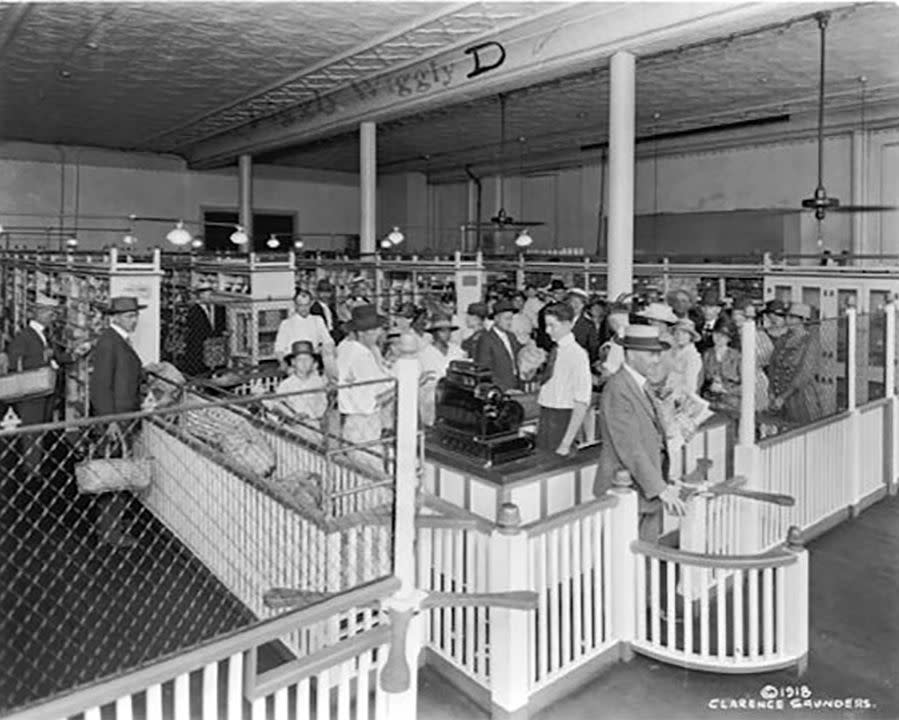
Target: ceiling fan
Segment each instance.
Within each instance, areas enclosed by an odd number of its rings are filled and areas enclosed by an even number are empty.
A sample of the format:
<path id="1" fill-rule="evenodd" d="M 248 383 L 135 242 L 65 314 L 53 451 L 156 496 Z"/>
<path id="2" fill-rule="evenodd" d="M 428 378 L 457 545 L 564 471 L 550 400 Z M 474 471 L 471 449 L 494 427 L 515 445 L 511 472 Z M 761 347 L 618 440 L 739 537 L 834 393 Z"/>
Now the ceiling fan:
<path id="1" fill-rule="evenodd" d="M 828 212 L 856 213 L 861 212 L 881 212 L 899 209 L 893 206 L 881 205 L 841 205 L 837 198 L 829 196 L 823 184 L 823 138 L 824 104 L 825 59 L 826 30 L 830 15 L 829 13 L 818 13 L 816 17 L 820 33 L 820 64 L 817 138 L 818 148 L 818 163 L 817 185 L 812 196 L 801 201 L 802 208 L 814 210 L 815 216 L 819 222 L 823 220 Z"/>
<path id="2" fill-rule="evenodd" d="M 528 227 L 542 226 L 546 223 L 539 221 L 531 221 L 517 220 L 507 213 L 503 206 L 504 192 L 504 180 L 501 168 L 499 178 L 500 184 L 499 193 L 501 206 L 496 215 L 490 218 L 489 222 L 468 223 L 467 227 L 474 229 L 486 229 L 494 231 L 513 230 L 518 230 Z M 500 169 L 505 155 L 506 135 L 506 98 L 504 94 L 499 94 L 501 116 L 500 163 Z"/>

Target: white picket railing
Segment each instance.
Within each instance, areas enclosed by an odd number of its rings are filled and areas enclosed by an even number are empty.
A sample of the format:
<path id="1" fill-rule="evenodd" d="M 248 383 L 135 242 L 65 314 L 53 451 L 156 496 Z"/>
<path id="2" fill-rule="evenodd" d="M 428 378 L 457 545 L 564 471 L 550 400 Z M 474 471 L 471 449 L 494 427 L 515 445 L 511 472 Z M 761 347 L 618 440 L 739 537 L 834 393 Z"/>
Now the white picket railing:
<path id="1" fill-rule="evenodd" d="M 417 529 L 417 586 L 426 591 L 480 593 L 489 592 L 490 564 L 490 547 L 493 524 L 463 511 L 455 511 L 452 517 L 443 517 L 444 522 L 439 521 L 436 514 L 423 515 L 423 524 Z M 426 647 L 449 663 L 468 678 L 486 689 L 490 687 L 490 662 L 489 607 L 439 607 L 429 610 L 425 621 L 424 632 Z M 430 497 L 427 503 L 446 512 L 449 506 Z"/>
<path id="2" fill-rule="evenodd" d="M 744 556 L 705 555 L 683 552 L 639 541 L 633 544 L 636 585 L 636 632 L 632 647 L 640 653 L 685 667 L 716 672 L 762 672 L 797 664 L 804 667 L 808 649 L 808 553 L 800 547 L 785 547 L 766 555 Z"/>
<path id="3" fill-rule="evenodd" d="M 617 642 L 612 620 L 612 552 L 610 515 L 616 502 L 613 497 L 607 497 L 570 510 L 523 528 L 527 536 L 528 565 L 530 580 L 527 587 L 539 594 L 529 645 L 531 662 L 529 675 L 531 692 L 537 691 L 573 670 L 609 648 Z"/>
<path id="4" fill-rule="evenodd" d="M 385 599 L 401 585 L 392 577 L 349 592 L 314 607 L 294 611 L 165 660 L 14 712 L 4 720 L 57 720 L 81 716 L 86 720 L 132 720 L 136 715 L 150 720 L 219 720 L 257 720 L 261 718 L 331 718 L 338 720 L 391 720 L 388 696 L 377 681 L 391 642 L 390 627 L 359 623 L 320 647 L 304 659 L 257 675 L 256 648 L 300 629 L 333 624 L 337 618 L 355 617 L 356 609 Z M 273 709 L 273 715 L 268 714 L 267 705 Z"/>

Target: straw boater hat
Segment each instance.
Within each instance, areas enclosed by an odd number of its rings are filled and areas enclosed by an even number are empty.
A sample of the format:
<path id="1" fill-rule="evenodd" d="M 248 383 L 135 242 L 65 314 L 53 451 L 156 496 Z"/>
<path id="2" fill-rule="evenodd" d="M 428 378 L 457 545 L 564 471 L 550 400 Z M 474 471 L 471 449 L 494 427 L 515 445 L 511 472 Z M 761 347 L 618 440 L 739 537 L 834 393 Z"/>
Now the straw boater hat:
<path id="1" fill-rule="evenodd" d="M 566 299 L 572 296 L 580 297 L 586 304 L 588 302 L 590 297 L 588 293 L 581 288 L 573 287 L 567 290 Z"/>
<path id="2" fill-rule="evenodd" d="M 646 351 L 663 351 L 670 348 L 670 343 L 666 340 L 661 339 L 658 328 L 652 326 L 638 325 L 631 325 L 626 328 L 624 337 L 614 337 L 615 342 L 627 350 Z"/>
<path id="3" fill-rule="evenodd" d="M 57 307 L 59 304 L 57 300 L 43 293 L 38 292 L 35 299 L 34 306 L 37 307 Z"/>
<path id="4" fill-rule="evenodd" d="M 651 303 L 643 310 L 636 315 L 647 320 L 662 322 L 671 325 L 677 323 L 678 319 L 673 310 L 668 304 L 657 303 Z"/>
<path id="5" fill-rule="evenodd" d="M 146 309 L 146 305 L 139 304 L 137 297 L 129 296 L 120 296 L 111 298 L 109 305 L 104 312 L 109 315 L 135 312 Z"/>
<path id="6" fill-rule="evenodd" d="M 284 361 L 292 361 L 292 359 L 298 355 L 303 354 L 314 356 L 314 347 L 310 341 L 296 341 L 292 343 L 290 352 L 284 356 Z"/>

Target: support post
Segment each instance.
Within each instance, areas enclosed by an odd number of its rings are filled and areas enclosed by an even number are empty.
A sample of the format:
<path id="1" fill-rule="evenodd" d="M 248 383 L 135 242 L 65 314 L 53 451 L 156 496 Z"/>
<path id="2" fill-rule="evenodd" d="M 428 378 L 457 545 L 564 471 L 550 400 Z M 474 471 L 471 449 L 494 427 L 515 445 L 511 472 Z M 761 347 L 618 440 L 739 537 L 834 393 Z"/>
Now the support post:
<path id="1" fill-rule="evenodd" d="M 797 673 L 801 677 L 807 669 L 809 642 L 809 580 L 808 553 L 803 544 L 799 528 L 794 525 L 789 529 L 786 548 L 797 556 L 797 563 L 786 566 L 784 570 L 785 580 L 784 596 L 786 600 L 785 607 L 786 617 L 777 619 L 786 626 L 785 648 L 787 655 L 797 657 Z"/>
<path id="2" fill-rule="evenodd" d="M 855 516 L 859 510 L 859 503 L 861 496 L 860 437 L 860 419 L 857 404 L 857 377 L 858 373 L 857 354 L 857 309 L 850 305 L 846 310 L 848 336 L 847 341 L 847 408 L 849 412 L 849 471 L 850 507 L 851 515 Z"/>
<path id="3" fill-rule="evenodd" d="M 363 255 L 375 253 L 377 249 L 376 230 L 376 198 L 377 166 L 376 123 L 367 121 L 360 124 L 360 189 L 361 211 L 360 251 Z"/>
<path id="4" fill-rule="evenodd" d="M 534 621 L 530 611 L 494 606 L 490 608 L 489 618 L 491 631 L 491 699 L 493 720 L 526 720 L 528 716 L 530 647 L 530 626 Z M 528 536 L 520 529 L 521 521 L 519 508 L 510 502 L 501 506 L 497 528 L 492 532 L 490 542 L 490 592 L 516 591 L 528 587 Z"/>
<path id="5" fill-rule="evenodd" d="M 423 634 L 421 602 L 425 594 L 415 589 L 415 525 L 417 480 L 418 392 L 419 367 L 411 348 L 403 346 L 396 367 L 397 384 L 396 407 L 396 467 L 393 557 L 393 573 L 401 581 L 401 587 L 393 597 L 387 599 L 382 605 L 389 613 L 392 627 L 392 638 L 389 655 L 380 677 L 381 686 L 386 692 L 386 717 L 398 720 L 415 720 L 417 716 L 417 692 L 418 658 L 421 651 Z"/>
<path id="6" fill-rule="evenodd" d="M 634 193 L 635 99 L 635 56 L 627 52 L 616 52 L 611 59 L 610 105 L 609 116 L 609 185 L 608 298 L 613 299 L 624 293 L 631 293 L 633 289 L 633 215 Z"/>
<path id="7" fill-rule="evenodd" d="M 885 450 L 887 454 L 887 482 L 889 495 L 895 495 L 897 491 L 897 453 L 899 453 L 899 399 L 896 394 L 896 299 L 891 297 L 885 307 L 885 395 L 889 399 L 887 424 L 889 431 L 886 437 Z"/>
<path id="8" fill-rule="evenodd" d="M 756 377 L 756 352 L 757 330 L 755 323 L 755 314 L 753 308 L 748 308 L 746 321 L 741 328 L 741 398 L 738 442 L 734 450 L 734 475 L 747 477 L 747 489 L 761 489 L 759 473 L 760 451 L 756 443 L 756 417 L 755 413 Z M 740 531 L 738 552 L 748 554 L 762 552 L 761 522 L 762 514 L 771 510 L 767 505 L 763 507 L 761 503 L 749 501 L 734 503 L 735 510 L 740 516 Z"/>
<path id="9" fill-rule="evenodd" d="M 631 479 L 628 471 L 619 471 L 613 481 L 613 486 L 610 493 L 617 499 L 617 503 L 609 513 L 610 525 L 607 537 L 610 543 L 611 575 L 611 603 L 612 627 L 616 630 L 621 660 L 630 661 L 634 655 L 631 644 L 636 638 L 636 613 L 646 610 L 642 604 L 646 599 L 636 597 L 636 560 L 630 545 L 638 539 L 638 497 L 631 485 Z"/>
<path id="10" fill-rule="evenodd" d="M 239 183 L 239 224 L 243 229 L 249 239 L 243 250 L 248 253 L 253 252 L 253 222 L 252 199 L 252 156 L 248 154 L 239 155 Z"/>

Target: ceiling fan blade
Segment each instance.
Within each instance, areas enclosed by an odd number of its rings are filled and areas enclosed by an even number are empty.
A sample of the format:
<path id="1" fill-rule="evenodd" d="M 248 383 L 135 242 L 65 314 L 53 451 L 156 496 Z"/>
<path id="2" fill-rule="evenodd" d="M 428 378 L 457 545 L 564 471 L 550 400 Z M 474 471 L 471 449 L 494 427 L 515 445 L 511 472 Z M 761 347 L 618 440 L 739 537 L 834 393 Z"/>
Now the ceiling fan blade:
<path id="1" fill-rule="evenodd" d="M 831 212 L 852 213 L 879 212 L 887 212 L 899 210 L 899 206 L 877 205 L 842 205 L 831 210 Z"/>

